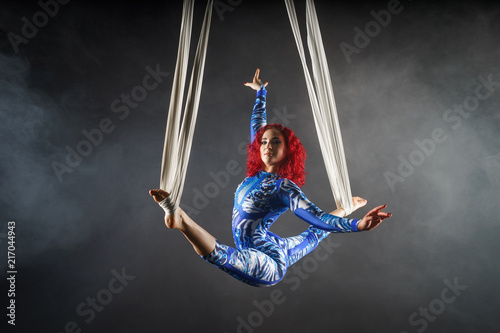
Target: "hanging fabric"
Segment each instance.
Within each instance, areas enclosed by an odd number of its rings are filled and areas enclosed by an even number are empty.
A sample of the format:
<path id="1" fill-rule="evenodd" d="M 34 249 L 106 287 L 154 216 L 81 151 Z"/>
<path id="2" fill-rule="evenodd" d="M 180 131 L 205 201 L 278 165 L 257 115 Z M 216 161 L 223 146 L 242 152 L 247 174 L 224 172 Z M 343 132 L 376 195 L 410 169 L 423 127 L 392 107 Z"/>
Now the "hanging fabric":
<path id="1" fill-rule="evenodd" d="M 213 0 L 209 0 L 207 5 L 193 65 L 191 77 L 181 125 L 182 104 L 187 73 L 194 7 L 194 0 L 184 0 L 178 51 L 167 121 L 160 180 L 160 188 L 171 194 L 162 205 L 168 207 L 168 212 L 173 215 L 181 200 L 195 128 L 201 92 L 212 12 Z"/>
<path id="2" fill-rule="evenodd" d="M 345 156 L 331 80 L 318 21 L 314 4 L 312 0 L 306 0 L 306 13 L 307 39 L 314 79 L 314 85 L 308 68 L 293 0 L 285 0 L 286 7 L 302 64 L 318 137 L 330 184 L 337 207 L 342 207 L 348 215 L 352 212 L 353 208 L 350 184 Z"/>

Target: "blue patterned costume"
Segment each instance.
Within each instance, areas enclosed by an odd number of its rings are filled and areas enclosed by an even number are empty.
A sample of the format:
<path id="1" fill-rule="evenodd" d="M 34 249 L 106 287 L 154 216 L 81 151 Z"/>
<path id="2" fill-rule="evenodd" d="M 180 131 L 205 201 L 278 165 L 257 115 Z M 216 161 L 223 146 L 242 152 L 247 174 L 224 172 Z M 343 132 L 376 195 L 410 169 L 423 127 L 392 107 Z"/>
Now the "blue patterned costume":
<path id="1" fill-rule="evenodd" d="M 232 218 L 232 228 L 236 249 L 216 242 L 216 246 L 213 252 L 203 258 L 239 280 L 253 286 L 261 287 L 274 285 L 283 279 L 288 267 L 310 252 L 331 232 L 351 232 L 358 231 L 357 226 L 359 220 L 336 217 L 322 211 L 309 201 L 297 185 L 287 179 L 279 178 L 277 174 L 260 171 L 257 175 L 245 178 L 236 190 Z M 282 238 L 268 231 L 276 219 L 289 209 L 296 215 L 311 225 L 306 231 L 296 237 Z M 263 86 L 257 93 L 257 97 L 251 120 L 252 141 L 260 128 L 266 125 L 266 91 Z"/>

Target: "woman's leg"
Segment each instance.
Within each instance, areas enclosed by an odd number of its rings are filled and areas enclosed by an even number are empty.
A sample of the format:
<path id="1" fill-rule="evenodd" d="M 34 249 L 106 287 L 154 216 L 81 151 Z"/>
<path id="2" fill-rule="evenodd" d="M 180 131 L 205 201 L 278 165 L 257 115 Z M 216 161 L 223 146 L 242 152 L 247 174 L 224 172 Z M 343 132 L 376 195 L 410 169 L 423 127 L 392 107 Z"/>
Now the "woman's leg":
<path id="1" fill-rule="evenodd" d="M 322 240 L 326 238 L 330 233 L 326 231 L 321 230 L 311 225 L 307 230 L 300 234 L 301 235 L 285 238 L 280 238 L 284 244 L 282 246 L 287 249 L 287 259 L 288 267 L 292 265 L 316 248 Z M 270 233 L 274 237 L 280 237 Z"/>
<path id="2" fill-rule="evenodd" d="M 203 256 L 204 259 L 238 280 L 252 286 L 261 287 L 273 286 L 282 280 L 285 275 L 287 266 L 285 256 L 280 260 L 275 260 L 276 254 L 271 255 L 261 251 L 261 249 L 252 248 L 242 249 L 238 250 L 232 247 L 217 242 L 215 251 L 207 256 Z"/>
<path id="3" fill-rule="evenodd" d="M 194 249 L 199 255 L 204 256 L 208 255 L 214 251 L 216 243 L 216 239 L 209 233 L 195 222 L 179 207 L 174 217 L 173 215 L 165 216 L 165 223 L 168 228 L 176 229 L 180 230 L 192 245 Z M 158 189 L 154 190 L 150 190 L 150 195 L 152 195 L 156 202 L 161 202 L 170 195 L 165 191 Z"/>
<path id="4" fill-rule="evenodd" d="M 271 286 L 279 282 L 285 276 L 287 265 L 286 250 L 280 246 L 283 242 L 278 243 L 273 239 L 262 240 L 260 244 L 255 244 L 256 248 L 238 249 L 217 242 L 214 237 L 191 219 L 182 209 L 178 208 L 174 217 L 170 215 L 165 217 L 165 222 L 168 228 L 179 229 L 193 246 L 196 252 L 205 260 L 213 264 L 225 272 L 237 279 L 247 284 L 260 287 Z M 169 194 L 162 190 L 151 190 L 150 193 L 155 199 L 155 201 L 160 202 L 167 198 Z"/>

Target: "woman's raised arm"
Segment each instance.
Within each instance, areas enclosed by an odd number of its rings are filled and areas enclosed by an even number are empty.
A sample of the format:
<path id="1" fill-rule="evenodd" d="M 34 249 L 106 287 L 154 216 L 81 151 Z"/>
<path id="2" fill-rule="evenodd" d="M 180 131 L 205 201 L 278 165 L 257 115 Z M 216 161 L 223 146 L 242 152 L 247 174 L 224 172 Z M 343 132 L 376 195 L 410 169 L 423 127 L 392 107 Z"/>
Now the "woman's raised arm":
<path id="1" fill-rule="evenodd" d="M 259 77 L 260 71 L 259 67 L 256 71 L 252 82 L 244 82 L 244 85 L 249 87 L 257 91 L 261 89 L 262 83 L 261 79 Z M 269 82 L 263 83 L 264 87 L 268 87 L 267 86 Z"/>
<path id="2" fill-rule="evenodd" d="M 266 98 L 267 92 L 265 88 L 269 82 L 263 84 L 259 77 L 260 69 L 257 69 L 254 77 L 252 82 L 245 82 L 244 85 L 248 86 L 257 91 L 257 95 L 252 114 L 250 127 L 251 131 L 251 142 L 253 142 L 256 134 L 258 130 L 267 124 L 266 107 Z"/>

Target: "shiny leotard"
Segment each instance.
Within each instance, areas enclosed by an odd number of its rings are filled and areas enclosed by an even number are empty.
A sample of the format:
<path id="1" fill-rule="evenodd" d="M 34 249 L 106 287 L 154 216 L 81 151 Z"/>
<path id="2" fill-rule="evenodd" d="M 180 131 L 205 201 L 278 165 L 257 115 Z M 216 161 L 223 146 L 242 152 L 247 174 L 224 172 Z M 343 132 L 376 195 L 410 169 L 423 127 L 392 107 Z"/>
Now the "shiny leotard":
<path id="1" fill-rule="evenodd" d="M 217 242 L 214 251 L 203 258 L 239 280 L 250 285 L 260 287 L 271 286 L 282 280 L 286 273 L 288 267 L 316 248 L 320 241 L 333 232 L 358 232 L 357 225 L 360 220 L 343 218 L 325 213 L 309 201 L 297 185 L 285 178 L 279 178 L 278 174 L 261 171 L 254 176 L 245 178 L 236 190 L 232 218 L 232 228 L 236 248 L 231 247 Z M 311 225 L 306 231 L 296 237 L 282 238 L 268 231 L 276 219 L 289 209 L 297 216 Z M 259 128 L 266 125 L 266 91 L 263 86 L 258 92 L 251 120 L 252 142 Z"/>

